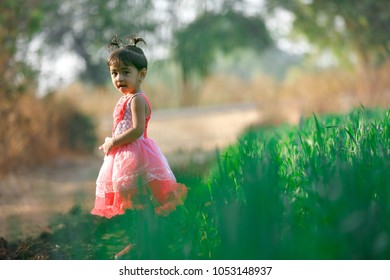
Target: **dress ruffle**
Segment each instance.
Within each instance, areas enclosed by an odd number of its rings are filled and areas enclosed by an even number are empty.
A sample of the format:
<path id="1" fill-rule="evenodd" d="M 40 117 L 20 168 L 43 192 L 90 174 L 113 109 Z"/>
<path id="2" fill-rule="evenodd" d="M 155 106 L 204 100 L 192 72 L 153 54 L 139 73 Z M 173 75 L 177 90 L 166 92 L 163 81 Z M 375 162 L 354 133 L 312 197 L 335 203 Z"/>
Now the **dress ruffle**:
<path id="1" fill-rule="evenodd" d="M 155 180 L 140 188 L 134 188 L 127 191 L 105 193 L 104 197 L 96 196 L 95 202 L 95 206 L 92 210 L 91 213 L 95 215 L 102 216 L 106 218 L 111 218 L 114 216 L 124 214 L 127 209 L 136 210 L 143 210 L 148 200 L 152 203 L 156 214 L 162 216 L 166 216 L 173 211 L 175 211 L 177 206 L 183 205 L 184 202 L 187 196 L 187 188 L 185 185 L 170 181 L 159 181 Z"/>

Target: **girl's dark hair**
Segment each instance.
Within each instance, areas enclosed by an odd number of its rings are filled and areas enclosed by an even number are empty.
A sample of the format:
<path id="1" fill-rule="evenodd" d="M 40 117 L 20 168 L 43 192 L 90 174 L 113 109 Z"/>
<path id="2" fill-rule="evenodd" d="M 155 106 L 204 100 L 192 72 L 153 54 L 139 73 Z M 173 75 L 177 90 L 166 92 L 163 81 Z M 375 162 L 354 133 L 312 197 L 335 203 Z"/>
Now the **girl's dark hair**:
<path id="1" fill-rule="evenodd" d="M 108 43 L 108 48 L 111 53 L 107 60 L 107 65 L 111 66 L 117 63 L 121 62 L 128 66 L 132 65 L 137 68 L 137 70 L 147 69 L 148 62 L 146 57 L 142 49 L 137 46 L 137 43 L 141 42 L 146 43 L 142 38 L 136 36 L 132 37 L 128 37 L 128 44 L 124 45 L 123 41 L 116 36 L 115 35 L 109 44 Z"/>

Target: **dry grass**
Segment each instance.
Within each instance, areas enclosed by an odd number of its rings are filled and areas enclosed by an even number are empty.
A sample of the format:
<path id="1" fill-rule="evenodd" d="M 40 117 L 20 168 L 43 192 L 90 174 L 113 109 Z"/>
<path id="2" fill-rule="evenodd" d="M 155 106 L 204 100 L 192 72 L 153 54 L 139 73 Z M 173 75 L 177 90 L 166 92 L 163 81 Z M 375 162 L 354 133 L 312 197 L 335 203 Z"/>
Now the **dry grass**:
<path id="1" fill-rule="evenodd" d="M 362 105 L 366 107 L 378 107 L 387 108 L 390 104 L 390 63 L 384 65 L 377 71 L 374 91 L 370 93 L 360 93 L 358 88 L 359 82 L 359 78 L 354 72 L 343 71 L 339 69 L 335 69 L 313 73 L 293 73 L 280 87 L 277 105 L 277 109 L 282 112 L 287 111 L 291 115 L 301 115 L 305 116 L 313 113 L 317 114 L 332 113 L 347 113 L 353 108 Z M 296 117 L 293 122 L 297 121 Z"/>
<path id="2" fill-rule="evenodd" d="M 60 101 L 66 101 L 71 103 L 76 106 L 80 109 L 85 113 L 89 115 L 94 117 L 98 117 L 104 115 L 108 115 L 112 114 L 115 105 L 119 97 L 114 90 L 110 90 L 110 88 L 104 87 L 96 87 L 86 86 L 80 83 L 74 83 L 56 92 L 56 99 Z"/>
<path id="3" fill-rule="evenodd" d="M 0 176 L 10 172 L 15 172 L 40 164 L 49 164 L 51 160 L 61 155 L 65 155 L 74 152 L 71 146 L 70 136 L 71 130 L 70 125 L 75 122 L 74 116 L 79 116 L 79 112 L 76 106 L 65 100 L 60 101 L 52 97 L 48 97 L 43 99 L 39 99 L 33 94 L 26 93 L 14 99 L 10 100 L 5 99 L 1 102 L 0 111 L 1 120 L 0 125 L 1 136 L 0 149 Z"/>
<path id="4" fill-rule="evenodd" d="M 278 82 L 264 74 L 257 73 L 248 81 L 235 76 L 217 73 L 206 78 L 199 90 L 196 102 L 197 106 L 234 103 L 239 102 L 252 102 L 257 104 L 263 117 L 262 124 L 297 123 L 303 116 L 326 113 L 344 113 L 357 106 L 389 108 L 390 104 L 390 63 L 386 63 L 376 71 L 375 92 L 363 95 L 357 95 L 359 81 L 355 73 L 341 70 L 332 70 L 312 72 L 297 71 L 293 72 L 282 82 Z M 38 99 L 32 94 L 25 94 L 11 102 L 1 101 L 0 112 L 1 119 L 0 126 L 1 135 L 0 150 L 2 156 L 0 160 L 0 174 L 22 166 L 28 166 L 38 163 L 46 162 L 68 148 L 66 127 L 72 115 L 79 111 L 89 116 L 98 124 L 104 119 L 109 118 L 117 101 L 120 96 L 110 84 L 104 87 L 90 87 L 79 83 L 75 83 L 42 100 Z M 154 109 L 171 108 L 179 107 L 180 98 L 177 86 L 165 84 L 160 80 L 145 81 L 144 88 L 153 103 Z M 97 134 L 101 134 L 98 129 Z"/>
<path id="5" fill-rule="evenodd" d="M 31 95 L 25 95 L 13 101 L 7 101 L 2 103 L 1 110 L 2 119 L 0 125 L 0 131 L 2 131 L 0 150 L 1 155 L 0 162 L 0 170 L 4 172 L 10 171 L 22 166 L 28 166 L 34 164 L 34 162 L 42 162 L 47 158 L 51 158 L 58 148 L 57 140 L 55 135 L 51 135 L 50 125 L 46 125 L 50 122 L 50 115 L 45 108 L 44 104 Z"/>
<path id="6" fill-rule="evenodd" d="M 286 122 L 291 123 L 297 123 L 302 116 L 327 113 L 345 113 L 358 106 L 362 105 L 366 107 L 388 107 L 390 103 L 390 63 L 386 63 L 376 71 L 375 92 L 363 95 L 358 93 L 359 80 L 355 72 L 338 69 L 315 71 L 292 70 L 284 81 L 279 82 L 263 73 L 258 73 L 248 80 L 232 75 L 216 73 L 207 77 L 199 88 L 196 99 L 193 106 L 202 106 L 246 102 L 253 102 L 257 104 L 263 116 L 263 123 L 277 124 Z M 65 98 L 99 122 L 103 118 L 110 116 L 119 96 L 111 85 L 98 88 L 90 88 L 79 83 L 75 83 L 60 91 L 58 95 Z M 151 79 L 144 82 L 144 88 L 153 103 L 154 109 L 177 108 L 183 98 L 179 96 L 177 87 L 163 83 L 161 80 Z"/>
<path id="7" fill-rule="evenodd" d="M 261 103 L 263 102 L 268 103 L 272 97 L 276 95 L 277 85 L 273 79 L 263 74 L 258 74 L 250 80 L 245 80 L 233 75 L 214 74 L 214 75 L 207 77 L 199 94 L 199 105 L 207 105 L 214 104 L 212 105 L 244 102 L 255 102 Z"/>
<path id="8" fill-rule="evenodd" d="M 258 74 L 250 80 L 243 80 L 236 77 L 216 74 L 207 78 L 201 91 L 199 101 L 200 105 L 213 104 L 221 104 L 233 102 L 256 102 L 264 117 L 262 122 L 271 124 L 290 123 L 298 123 L 301 117 L 313 114 L 334 113 L 345 113 L 358 106 L 362 105 L 366 107 L 390 107 L 390 62 L 377 70 L 375 85 L 375 92 L 364 94 L 358 94 L 358 88 L 359 80 L 355 73 L 338 69 L 325 70 L 316 72 L 292 71 L 288 77 L 282 82 L 278 82 L 273 79 L 262 74 Z"/>
<path id="9" fill-rule="evenodd" d="M 64 100 L 71 103 L 88 115 L 97 118 L 111 116 L 115 105 L 120 97 L 120 93 L 115 90 L 111 84 L 106 86 L 94 87 L 84 85 L 78 82 L 76 82 L 56 92 L 56 100 Z M 162 84 L 159 82 L 156 84 L 150 84 L 146 83 L 143 87 L 144 91 L 148 94 L 152 101 L 154 109 L 162 109 L 178 107 L 178 98 L 175 93 L 169 89 L 167 85 Z"/>

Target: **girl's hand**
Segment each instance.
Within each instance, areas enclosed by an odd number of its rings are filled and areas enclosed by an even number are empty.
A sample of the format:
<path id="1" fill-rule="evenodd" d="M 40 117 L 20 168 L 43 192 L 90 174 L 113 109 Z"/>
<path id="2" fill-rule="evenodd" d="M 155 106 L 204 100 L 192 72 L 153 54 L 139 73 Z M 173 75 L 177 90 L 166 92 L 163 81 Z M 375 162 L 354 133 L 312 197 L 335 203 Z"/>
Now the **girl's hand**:
<path id="1" fill-rule="evenodd" d="M 104 154 L 107 155 L 109 151 L 113 148 L 114 145 L 113 144 L 114 138 L 108 137 L 105 138 L 105 143 L 100 146 L 99 149 L 99 150 L 103 150 Z"/>

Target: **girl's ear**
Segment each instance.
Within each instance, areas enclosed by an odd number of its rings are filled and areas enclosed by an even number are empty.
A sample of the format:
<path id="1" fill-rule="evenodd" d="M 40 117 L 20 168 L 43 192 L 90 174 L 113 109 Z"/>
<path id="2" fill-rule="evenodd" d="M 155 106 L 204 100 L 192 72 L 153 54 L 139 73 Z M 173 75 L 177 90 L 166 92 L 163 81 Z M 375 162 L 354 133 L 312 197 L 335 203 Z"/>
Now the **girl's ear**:
<path id="1" fill-rule="evenodd" d="M 141 69 L 139 73 L 140 77 L 141 81 L 142 80 L 146 77 L 147 71 L 147 70 L 148 69 L 145 68 Z"/>

